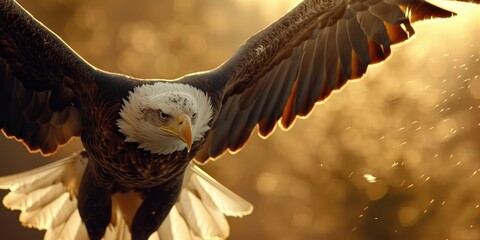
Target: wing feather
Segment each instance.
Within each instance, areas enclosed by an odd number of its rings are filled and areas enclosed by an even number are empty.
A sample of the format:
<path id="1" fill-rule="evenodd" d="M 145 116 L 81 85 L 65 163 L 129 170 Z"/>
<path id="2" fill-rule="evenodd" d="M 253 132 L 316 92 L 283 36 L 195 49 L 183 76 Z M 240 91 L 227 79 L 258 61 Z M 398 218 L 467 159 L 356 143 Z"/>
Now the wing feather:
<path id="1" fill-rule="evenodd" d="M 313 88 L 313 94 L 320 92 L 320 96 L 327 96 L 335 89 L 336 85 L 335 79 L 336 75 L 338 60 L 338 54 L 336 50 L 337 49 L 336 44 L 336 28 L 331 26 L 331 27 L 326 28 L 327 33 L 326 35 L 325 48 L 324 63 L 323 68 L 325 69 L 326 73 L 323 79 L 319 79 L 315 82 L 322 82 L 321 89 Z M 311 103 L 313 108 L 314 101 L 313 100 Z M 312 109 L 310 108 L 308 112 Z"/>
<path id="2" fill-rule="evenodd" d="M 406 18 L 405 14 L 397 7 L 396 6 L 386 2 L 378 2 L 378 3 L 370 7 L 369 8 L 369 12 L 386 22 L 393 25 L 399 24 L 403 23 L 408 22 L 408 18 Z"/>
<path id="3" fill-rule="evenodd" d="M 349 39 L 349 41 L 358 59 L 363 66 L 362 70 L 365 71 L 367 67 L 370 62 L 370 57 L 368 51 L 369 51 L 368 44 L 368 39 L 366 35 L 363 31 L 359 23 L 356 18 L 354 18 L 347 21 L 347 32 Z"/>
<path id="4" fill-rule="evenodd" d="M 223 90 L 222 106 L 207 138 L 204 148 L 195 157 L 200 162 L 216 158 L 228 150 L 237 151 L 245 144 L 258 123 L 261 136 L 268 136 L 274 129 L 278 121 L 286 129 L 292 125 L 297 117 L 308 115 L 316 103 L 325 99 L 336 89 L 340 88 L 350 79 L 360 78 L 366 72 L 368 65 L 385 60 L 391 53 L 390 45 L 406 40 L 414 34 L 411 22 L 429 18 L 450 17 L 453 13 L 435 6 L 423 0 L 356 0 L 352 1 L 340 0 L 325 1 L 319 0 L 305 0 L 279 20 L 250 38 L 242 45 L 234 56 L 212 72 L 221 77 L 206 88 Z"/>
<path id="5" fill-rule="evenodd" d="M 343 19 L 342 19 L 338 21 L 337 26 L 337 33 L 336 37 L 337 47 L 337 51 L 340 61 L 341 69 L 343 74 L 346 78 L 350 78 L 352 75 L 351 63 L 352 59 L 351 54 L 352 48 L 349 41 L 347 29 L 347 21 Z"/>
<path id="6" fill-rule="evenodd" d="M 362 29 L 364 33 L 366 33 L 367 37 L 377 43 L 386 46 L 390 46 L 390 42 L 391 43 L 382 20 L 381 20 L 368 11 L 363 11 L 365 12 L 361 12 L 357 15 L 357 19 L 360 24 Z"/>
<path id="7" fill-rule="evenodd" d="M 0 110 L 0 128 L 7 137 L 22 141 L 27 148 L 33 152 L 39 151 L 45 155 L 54 153 L 62 145 L 68 142 L 72 137 L 80 135 L 81 125 L 80 113 L 74 105 L 75 93 L 79 88 L 79 83 L 83 81 L 92 84 L 91 80 L 96 73 L 96 69 L 83 60 L 58 37 L 35 19 L 15 1 L 1 1 L 0 8 Z"/>
<path id="8" fill-rule="evenodd" d="M 295 105 L 290 107 L 294 109 L 292 112 L 302 111 L 301 109 L 305 107 L 309 97 L 310 93 L 309 89 L 315 81 L 312 72 L 304 69 L 311 69 L 314 64 L 315 57 L 314 56 L 316 46 L 315 41 L 309 40 L 304 43 L 304 51 L 303 58 L 301 62 L 301 67 L 298 71 L 298 74 L 296 69 L 294 70 L 297 76 L 296 82 L 295 93 Z"/>
<path id="9" fill-rule="evenodd" d="M 269 92 L 268 98 L 268 102 L 262 112 L 262 117 L 257 120 L 259 124 L 259 131 L 261 135 L 265 137 L 269 135 L 274 129 L 276 125 L 276 120 L 281 117 L 282 113 L 283 106 L 285 106 L 288 100 L 288 95 L 280 94 L 293 85 L 298 74 L 296 71 L 288 71 L 287 77 L 285 81 L 278 83 L 274 90 Z M 300 68 L 300 62 L 294 62 L 294 69 Z"/>
<path id="10" fill-rule="evenodd" d="M 271 94 L 276 94 L 279 88 L 281 89 L 283 84 L 288 84 L 290 82 L 294 82 L 297 70 L 297 66 L 292 66 L 292 63 L 288 61 L 284 61 L 275 68 L 272 72 L 273 73 L 270 77 L 273 79 L 285 79 L 285 82 L 282 84 L 274 81 L 262 81 L 266 84 L 270 84 L 268 91 L 262 92 L 261 90 L 257 92 L 258 99 L 253 104 L 249 105 L 249 109 L 247 109 L 245 114 L 249 114 L 250 109 L 254 108 L 252 109 L 258 113 L 250 117 L 249 125 L 246 130 L 253 130 L 258 121 L 268 115 L 266 108 L 270 108 L 270 105 L 275 104 L 283 104 L 278 102 L 277 102 Z M 268 128 L 262 127 L 260 130 L 260 134 L 264 136 L 268 135 L 271 126 L 266 127 Z M 247 139 L 243 138 L 246 140 L 242 143 L 238 144 L 236 149 L 239 149 Z M 250 134 L 243 134 L 248 138 Z M 289 68 L 292 71 L 288 71 Z M 239 96 L 240 99 L 243 96 Z M 262 100 L 261 104 L 259 100 Z"/>

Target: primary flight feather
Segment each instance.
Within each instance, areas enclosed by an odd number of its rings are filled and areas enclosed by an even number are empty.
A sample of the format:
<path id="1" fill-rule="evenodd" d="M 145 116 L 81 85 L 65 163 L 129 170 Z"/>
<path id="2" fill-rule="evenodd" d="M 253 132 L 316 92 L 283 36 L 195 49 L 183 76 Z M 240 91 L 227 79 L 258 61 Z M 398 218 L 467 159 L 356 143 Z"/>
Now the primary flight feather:
<path id="1" fill-rule="evenodd" d="M 0 127 L 6 136 L 22 142 L 30 151 L 50 155 L 74 136 L 80 136 L 85 150 L 52 164 L 20 174 L 0 178 L 0 187 L 12 190 L 3 201 L 5 206 L 23 211 L 20 220 L 24 225 L 47 230 L 46 238 L 131 238 L 135 239 L 176 238 L 227 238 L 229 231 L 225 216 L 242 216 L 251 212 L 251 205 L 222 186 L 191 163 L 193 159 L 202 162 L 216 158 L 227 151 L 237 151 L 245 144 L 257 124 L 261 135 L 268 136 L 278 123 L 284 128 L 290 127 L 298 116 L 306 116 L 316 103 L 323 100 L 349 80 L 359 78 L 365 73 L 369 64 L 380 62 L 389 57 L 391 45 L 408 40 L 414 33 L 411 23 L 420 20 L 453 16 L 452 12 L 442 9 L 422 0 L 305 0 L 276 22 L 248 39 L 231 58 L 213 70 L 187 75 L 174 80 L 151 79 L 147 80 L 102 71 L 87 63 L 61 40 L 13 0 L 1 0 L 0 6 L 0 109 L 4 114 L 0 116 Z"/>

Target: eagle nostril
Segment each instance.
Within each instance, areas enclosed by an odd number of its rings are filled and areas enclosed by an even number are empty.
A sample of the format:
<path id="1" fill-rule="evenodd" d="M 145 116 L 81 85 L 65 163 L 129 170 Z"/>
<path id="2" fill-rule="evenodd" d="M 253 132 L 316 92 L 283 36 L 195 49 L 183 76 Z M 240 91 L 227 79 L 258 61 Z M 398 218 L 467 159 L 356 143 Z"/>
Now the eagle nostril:
<path id="1" fill-rule="evenodd" d="M 177 122 L 178 125 L 183 125 L 184 121 L 183 119 L 178 119 Z"/>

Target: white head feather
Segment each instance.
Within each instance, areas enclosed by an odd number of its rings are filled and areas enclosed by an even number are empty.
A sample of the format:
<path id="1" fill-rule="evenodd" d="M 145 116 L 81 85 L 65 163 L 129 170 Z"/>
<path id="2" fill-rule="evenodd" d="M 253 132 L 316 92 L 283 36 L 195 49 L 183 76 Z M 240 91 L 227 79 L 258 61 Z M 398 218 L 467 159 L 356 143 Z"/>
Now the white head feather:
<path id="1" fill-rule="evenodd" d="M 192 139 L 193 143 L 201 139 L 210 128 L 208 124 L 212 117 L 212 108 L 209 97 L 205 93 L 194 87 L 187 84 L 158 82 L 154 84 L 146 84 L 135 88 L 124 101 L 120 114 L 120 119 L 117 120 L 117 125 L 122 133 L 126 135 L 125 142 L 135 142 L 139 144 L 139 148 L 149 151 L 156 154 L 169 154 L 178 151 L 184 150 L 187 146 L 184 142 L 159 128 L 155 121 L 160 120 L 158 116 L 153 116 L 148 114 L 150 110 L 159 110 L 172 116 L 183 113 L 191 115 L 196 114 L 195 121 L 192 121 Z"/>

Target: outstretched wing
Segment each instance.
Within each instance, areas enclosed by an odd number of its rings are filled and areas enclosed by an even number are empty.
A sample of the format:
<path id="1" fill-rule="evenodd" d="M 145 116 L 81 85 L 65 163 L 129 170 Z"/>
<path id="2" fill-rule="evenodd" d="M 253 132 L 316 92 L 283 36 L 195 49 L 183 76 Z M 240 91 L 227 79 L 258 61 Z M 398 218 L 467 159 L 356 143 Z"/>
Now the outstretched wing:
<path id="1" fill-rule="evenodd" d="M 9 209 L 22 211 L 19 219 L 24 226 L 46 230 L 44 239 L 88 239 L 87 230 L 80 217 L 77 206 L 77 196 L 80 183 L 88 161 L 85 153 L 76 153 L 66 158 L 32 170 L 8 176 L 0 177 L 0 189 L 6 189 L 10 190 L 3 200 L 3 204 Z M 240 217 L 250 214 L 253 209 L 252 205 L 213 179 L 194 164 L 190 164 L 186 171 L 183 187 L 178 201 L 172 208 L 169 214 L 158 230 L 151 235 L 150 239 L 223 239 L 229 236 L 229 226 L 225 216 Z M 136 192 L 115 193 L 112 198 L 112 217 L 111 222 L 107 228 L 104 239 L 130 239 L 130 224 L 135 213 L 142 201 L 141 196 Z"/>
<path id="2" fill-rule="evenodd" d="M 278 121 L 284 129 L 291 126 L 298 116 L 307 116 L 313 108 L 314 104 L 327 98 L 333 90 L 341 88 L 348 80 L 360 78 L 367 70 L 368 65 L 385 60 L 390 55 L 390 45 L 408 40 L 414 33 L 411 22 L 432 18 L 452 16 L 454 14 L 421 0 L 306 0 L 275 23 L 253 36 L 242 45 L 234 56 L 214 71 L 220 76 L 224 77 L 224 82 L 214 82 L 224 90 L 222 107 L 207 138 L 205 147 L 197 154 L 196 159 L 201 162 L 217 157 L 228 150 L 233 151 L 239 150 L 247 141 L 255 126 L 258 125 L 261 136 L 268 136 L 274 129 Z"/>
<path id="3" fill-rule="evenodd" d="M 50 154 L 55 152 L 59 146 L 66 143 L 74 136 L 79 136 L 82 127 L 78 110 L 73 104 L 78 79 L 88 79 L 95 70 L 72 50 L 57 36 L 34 18 L 13 0 L 0 0 L 0 7 L 0 128 L 6 136 L 23 142 L 29 150 L 34 152 L 39 151 L 43 154 Z"/>

